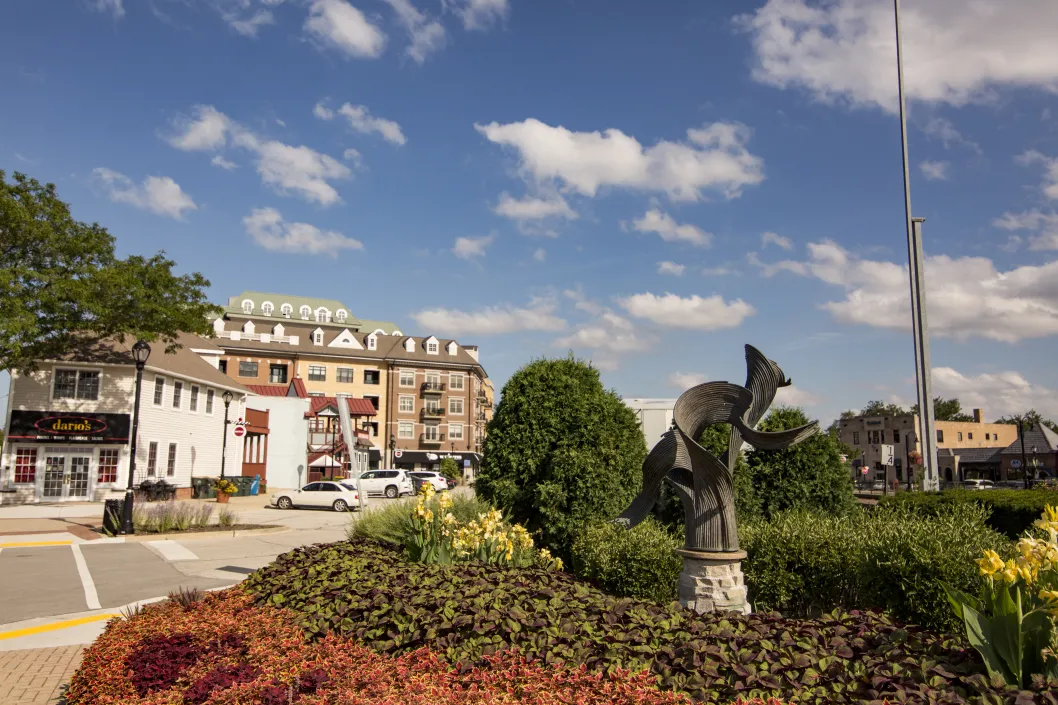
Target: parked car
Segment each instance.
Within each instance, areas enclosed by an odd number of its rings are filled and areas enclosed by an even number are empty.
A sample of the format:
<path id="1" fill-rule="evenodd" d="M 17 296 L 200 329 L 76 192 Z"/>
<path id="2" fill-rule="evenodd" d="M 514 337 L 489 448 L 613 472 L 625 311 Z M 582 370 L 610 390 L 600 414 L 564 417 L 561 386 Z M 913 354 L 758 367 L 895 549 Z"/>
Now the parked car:
<path id="1" fill-rule="evenodd" d="M 432 471 L 413 471 L 407 474 L 411 477 L 427 481 L 434 486 L 435 491 L 444 491 L 449 490 L 451 486 L 447 478 L 438 472 Z"/>
<path id="2" fill-rule="evenodd" d="M 296 506 L 305 507 L 329 507 L 336 511 L 342 512 L 359 509 L 360 504 L 359 497 L 355 485 L 347 482 L 318 481 L 312 482 L 297 490 L 290 490 L 273 493 L 270 498 L 271 504 L 281 509 L 290 509 Z"/>
<path id="3" fill-rule="evenodd" d="M 967 479 L 964 483 L 964 488 L 972 490 L 979 490 L 992 489 L 996 486 L 993 481 L 986 479 Z"/>
<path id="4" fill-rule="evenodd" d="M 364 472 L 358 480 L 349 480 L 350 484 L 358 485 L 366 496 L 381 495 L 390 498 L 396 498 L 405 494 L 409 495 L 413 494 L 413 486 L 407 471 L 399 469 L 379 469 Z"/>

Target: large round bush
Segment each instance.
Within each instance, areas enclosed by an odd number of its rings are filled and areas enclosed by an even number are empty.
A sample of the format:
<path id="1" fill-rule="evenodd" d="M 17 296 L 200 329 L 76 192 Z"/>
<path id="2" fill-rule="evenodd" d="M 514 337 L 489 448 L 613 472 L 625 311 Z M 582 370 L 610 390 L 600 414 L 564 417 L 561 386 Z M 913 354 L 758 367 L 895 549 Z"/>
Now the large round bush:
<path id="1" fill-rule="evenodd" d="M 642 464 L 648 451 L 634 413 L 617 394 L 603 388 L 597 368 L 571 358 L 536 360 L 518 370 L 505 385 L 485 440 L 483 462 L 474 488 L 481 497 L 501 508 L 510 519 L 541 535 L 542 543 L 567 559 L 576 533 L 593 521 L 613 519 L 629 504 L 641 487 Z"/>
<path id="2" fill-rule="evenodd" d="M 611 595 L 640 598 L 660 602 L 670 602 L 677 599 L 677 585 L 683 562 L 675 550 L 681 547 L 682 541 L 669 532 L 654 519 L 649 518 L 629 531 L 611 522 L 600 522 L 587 527 L 575 540 L 572 551 L 572 569 L 577 576 L 598 586 Z"/>

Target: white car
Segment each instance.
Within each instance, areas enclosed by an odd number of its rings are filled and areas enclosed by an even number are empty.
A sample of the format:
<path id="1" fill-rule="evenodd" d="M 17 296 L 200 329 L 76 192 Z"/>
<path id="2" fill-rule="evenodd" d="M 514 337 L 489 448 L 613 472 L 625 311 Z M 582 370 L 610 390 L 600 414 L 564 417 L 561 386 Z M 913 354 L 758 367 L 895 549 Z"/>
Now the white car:
<path id="1" fill-rule="evenodd" d="M 281 509 L 290 509 L 296 506 L 303 507 L 330 508 L 336 511 L 342 512 L 359 509 L 360 505 L 359 495 L 353 482 L 326 481 L 310 482 L 301 489 L 276 492 L 271 495 L 271 504 Z"/>
<path id="2" fill-rule="evenodd" d="M 436 491 L 448 491 L 451 487 L 447 478 L 439 473 L 434 471 L 413 471 L 408 473 L 413 478 L 425 480 L 431 483 Z"/>
<path id="3" fill-rule="evenodd" d="M 972 490 L 978 490 L 993 489 L 995 486 L 991 480 L 983 479 L 969 479 L 964 482 L 964 488 Z"/>
<path id="4" fill-rule="evenodd" d="M 359 480 L 349 480 L 350 484 L 357 483 L 366 496 L 376 495 L 382 495 L 388 498 L 396 498 L 405 494 L 409 495 L 413 494 L 412 483 L 407 471 L 399 469 L 379 469 L 367 471 L 360 475 Z"/>

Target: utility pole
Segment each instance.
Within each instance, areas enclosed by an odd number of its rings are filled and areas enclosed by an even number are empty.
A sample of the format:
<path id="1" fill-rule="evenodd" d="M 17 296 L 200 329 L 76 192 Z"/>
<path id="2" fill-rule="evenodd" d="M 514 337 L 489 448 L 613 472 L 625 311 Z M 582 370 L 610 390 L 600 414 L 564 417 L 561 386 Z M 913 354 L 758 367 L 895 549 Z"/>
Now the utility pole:
<path id="1" fill-rule="evenodd" d="M 900 26 L 900 0 L 894 0 L 899 109 L 902 148 L 906 228 L 907 232 L 912 320 L 915 354 L 917 393 L 921 418 L 919 430 L 921 434 L 923 463 L 924 468 L 922 489 L 926 491 L 939 489 L 939 477 L 937 473 L 937 454 L 933 404 L 931 391 L 930 362 L 921 236 L 921 224 L 925 219 L 912 217 L 906 115 L 904 91 L 902 45 Z"/>

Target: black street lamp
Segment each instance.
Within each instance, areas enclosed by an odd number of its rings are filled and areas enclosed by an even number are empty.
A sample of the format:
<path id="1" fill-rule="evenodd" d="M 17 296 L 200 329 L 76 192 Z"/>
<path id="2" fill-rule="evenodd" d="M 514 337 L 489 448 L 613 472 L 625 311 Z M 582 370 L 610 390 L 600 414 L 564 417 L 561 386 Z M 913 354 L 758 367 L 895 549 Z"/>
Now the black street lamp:
<path id="1" fill-rule="evenodd" d="M 1023 485 L 1024 489 L 1028 489 L 1028 471 L 1025 445 L 1024 430 L 1023 426 L 1024 422 L 1024 418 L 1018 418 L 1018 430 L 1021 443 L 1022 466 L 1023 478 Z"/>
<path id="2" fill-rule="evenodd" d="M 123 507 L 123 517 L 122 534 L 134 534 L 133 514 L 134 492 L 134 480 L 136 461 L 139 412 L 143 370 L 151 352 L 150 345 L 139 339 L 132 347 L 132 353 L 136 368 L 136 377 L 133 415 L 130 442 L 130 455 L 127 485 Z"/>
<path id="3" fill-rule="evenodd" d="M 395 464 L 395 457 L 396 439 L 395 435 L 391 433 L 389 441 L 389 446 L 391 453 L 391 461 L 390 468 Z"/>
<path id="4" fill-rule="evenodd" d="M 225 409 L 224 426 L 224 433 L 222 447 L 221 470 L 220 479 L 224 479 L 225 475 L 226 447 L 228 432 L 228 427 L 231 422 L 229 420 L 229 407 L 234 395 L 229 391 L 225 391 L 222 395 Z"/>
<path id="5" fill-rule="evenodd" d="M 1032 462 L 1033 472 L 1033 480 L 1038 479 L 1038 462 L 1036 457 L 1038 450 L 1038 446 L 1033 445 L 1031 449 L 1033 456 Z"/>

